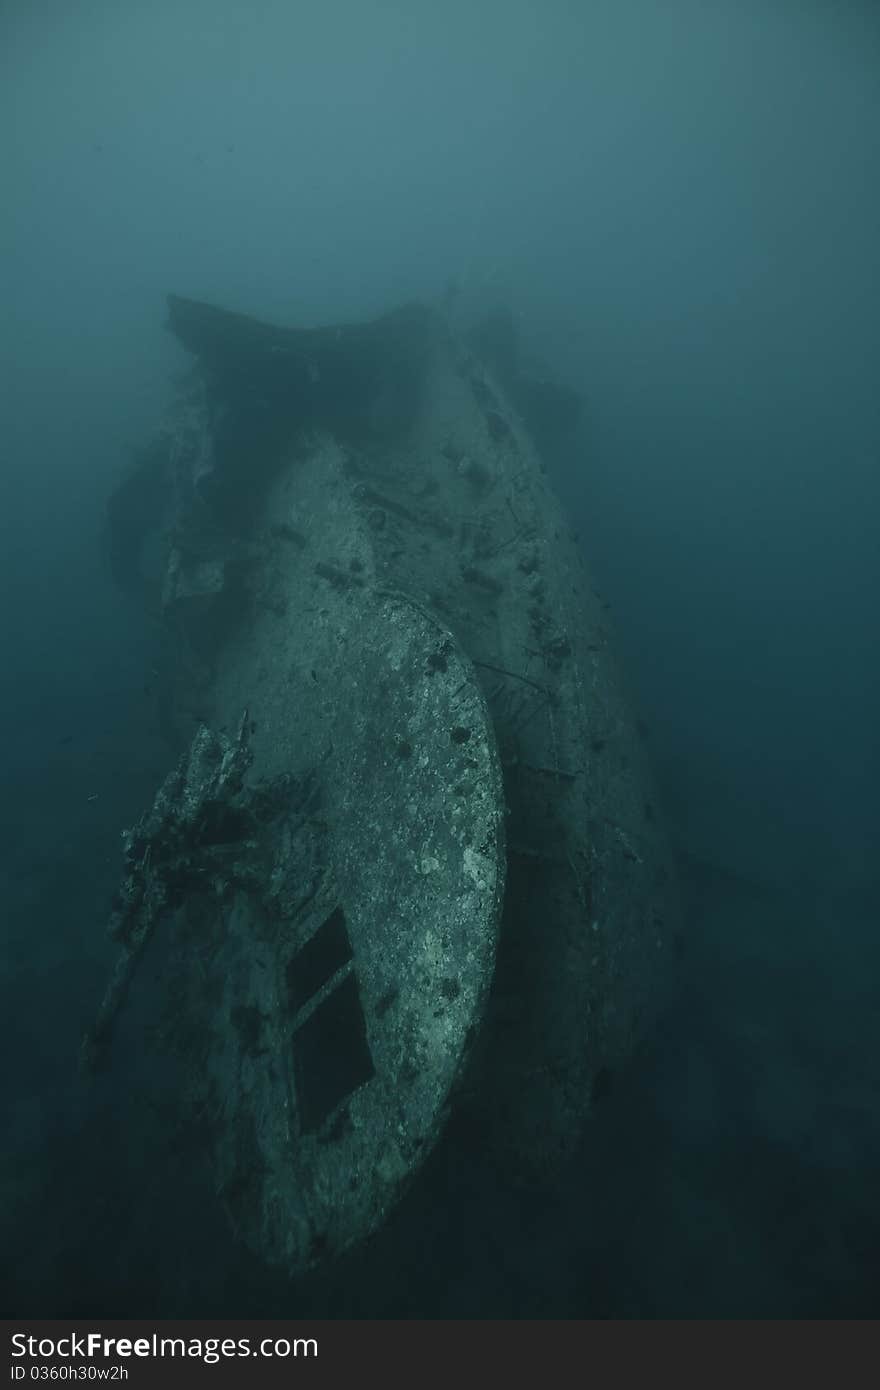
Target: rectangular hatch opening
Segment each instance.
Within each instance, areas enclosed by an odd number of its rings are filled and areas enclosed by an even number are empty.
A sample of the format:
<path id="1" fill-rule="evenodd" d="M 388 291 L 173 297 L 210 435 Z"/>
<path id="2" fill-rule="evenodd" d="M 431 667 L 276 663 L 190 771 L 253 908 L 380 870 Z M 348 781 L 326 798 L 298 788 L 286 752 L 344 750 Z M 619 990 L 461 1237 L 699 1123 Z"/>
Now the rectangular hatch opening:
<path id="1" fill-rule="evenodd" d="M 345 1098 L 375 1075 L 356 978 L 352 971 L 317 1007 L 302 1026 L 295 1031 L 293 1041 L 295 1079 L 301 1125 L 304 1133 L 314 1132 Z"/>

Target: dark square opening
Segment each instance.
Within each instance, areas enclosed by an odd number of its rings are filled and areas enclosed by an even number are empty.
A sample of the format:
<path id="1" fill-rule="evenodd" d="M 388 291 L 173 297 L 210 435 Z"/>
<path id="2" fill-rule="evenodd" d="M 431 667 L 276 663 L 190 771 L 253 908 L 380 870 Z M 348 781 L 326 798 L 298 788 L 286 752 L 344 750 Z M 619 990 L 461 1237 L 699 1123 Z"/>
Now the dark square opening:
<path id="1" fill-rule="evenodd" d="M 338 905 L 288 964 L 286 973 L 290 1004 L 294 1012 L 298 1010 L 343 966 L 352 958 L 352 951 L 343 910 Z"/>
<path id="2" fill-rule="evenodd" d="M 296 1085 L 302 1129 L 306 1132 L 313 1132 L 346 1096 L 371 1079 L 375 1073 L 366 1035 L 366 1027 L 355 976 L 352 972 L 320 1005 L 296 1033 L 293 1042 Z"/>

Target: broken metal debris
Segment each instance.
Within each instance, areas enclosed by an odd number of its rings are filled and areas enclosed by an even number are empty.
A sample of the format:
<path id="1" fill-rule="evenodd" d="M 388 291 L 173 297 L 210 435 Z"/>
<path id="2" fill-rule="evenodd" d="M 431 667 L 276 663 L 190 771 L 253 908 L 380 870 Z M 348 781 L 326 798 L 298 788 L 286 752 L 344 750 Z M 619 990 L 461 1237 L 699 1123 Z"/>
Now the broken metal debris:
<path id="1" fill-rule="evenodd" d="M 100 1064 L 138 962 L 161 919 L 182 901 L 188 892 L 209 880 L 218 885 L 232 881 L 242 873 L 236 863 L 248 846 L 234 820 L 238 798 L 251 757 L 248 747 L 249 720 L 245 710 L 234 742 L 204 726 L 198 729 L 186 754 L 161 786 L 150 811 L 131 829 L 123 832 L 125 872 L 108 924 L 108 934 L 123 945 L 95 1022 L 82 1041 L 81 1062 L 85 1070 L 93 1070 Z"/>

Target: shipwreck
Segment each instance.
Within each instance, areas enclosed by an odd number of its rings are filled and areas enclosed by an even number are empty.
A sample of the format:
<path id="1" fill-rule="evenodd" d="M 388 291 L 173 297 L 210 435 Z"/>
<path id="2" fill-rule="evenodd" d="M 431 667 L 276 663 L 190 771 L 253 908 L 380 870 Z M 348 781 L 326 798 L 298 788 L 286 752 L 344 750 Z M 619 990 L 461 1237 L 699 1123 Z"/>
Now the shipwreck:
<path id="1" fill-rule="evenodd" d="M 434 309 L 408 306 L 368 323 L 293 330 L 171 295 L 168 325 L 193 360 L 164 421 L 124 475 L 108 506 L 107 547 L 116 581 L 160 616 L 167 637 L 154 699 L 169 749 L 169 774 L 139 823 L 124 833 L 124 876 L 109 919 L 119 959 L 82 1057 L 89 1068 L 102 1064 L 135 967 L 156 931 L 168 935 L 174 955 L 160 1031 L 185 1060 L 185 1113 L 200 1116 L 221 1200 L 237 1236 L 266 1261 L 298 1274 L 370 1235 L 417 1174 L 451 1117 L 464 1110 L 513 1177 L 546 1180 L 575 1150 L 592 1102 L 646 1029 L 661 999 L 679 931 L 674 879 L 640 735 L 624 704 L 603 609 L 546 471 L 574 442 L 575 393 L 521 371 L 510 321 L 500 314 L 462 335 Z"/>

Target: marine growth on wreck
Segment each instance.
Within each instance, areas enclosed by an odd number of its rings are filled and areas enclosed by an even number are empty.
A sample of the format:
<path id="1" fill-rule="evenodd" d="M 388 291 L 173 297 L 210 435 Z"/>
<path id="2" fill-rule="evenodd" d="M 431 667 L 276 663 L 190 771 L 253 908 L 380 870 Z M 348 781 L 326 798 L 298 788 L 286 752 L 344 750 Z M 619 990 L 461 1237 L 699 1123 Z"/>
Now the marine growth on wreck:
<path id="1" fill-rule="evenodd" d="M 171 295 L 168 325 L 194 360 L 165 421 L 122 480 L 108 507 L 108 549 L 117 581 L 160 614 L 167 636 L 155 700 L 169 749 L 169 774 L 140 823 L 126 832 L 124 878 L 110 919 L 120 960 L 82 1054 L 88 1066 L 102 1065 L 136 965 L 155 932 L 166 934 L 173 955 L 159 1033 L 186 1061 L 181 1116 L 197 1115 L 213 1158 L 217 1194 L 238 1237 L 267 1261 L 299 1273 L 370 1235 L 412 1180 L 452 1116 L 466 1116 L 502 1165 L 522 1180 L 547 1178 L 575 1149 L 594 1093 L 632 1049 L 660 999 L 678 928 L 673 879 L 640 739 L 623 703 L 601 605 L 547 479 L 547 460 L 574 440 L 575 393 L 522 372 L 509 319 L 497 314 L 463 338 L 433 309 L 407 306 L 372 322 L 309 330 L 287 329 Z"/>

